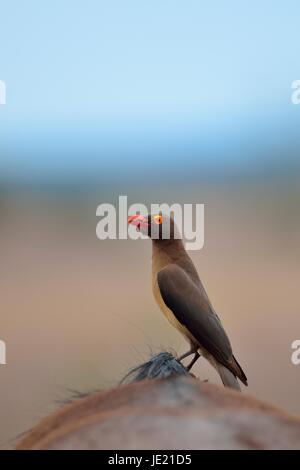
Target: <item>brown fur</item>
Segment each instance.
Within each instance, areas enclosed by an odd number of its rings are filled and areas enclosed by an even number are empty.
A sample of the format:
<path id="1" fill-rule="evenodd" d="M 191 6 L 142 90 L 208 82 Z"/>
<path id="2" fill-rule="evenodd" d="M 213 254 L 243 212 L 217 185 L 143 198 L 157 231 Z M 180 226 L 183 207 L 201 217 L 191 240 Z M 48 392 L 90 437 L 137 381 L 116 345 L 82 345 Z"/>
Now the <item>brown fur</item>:
<path id="1" fill-rule="evenodd" d="M 180 449 L 300 449 L 300 420 L 293 417 L 271 406 L 245 395 L 187 377 L 174 377 L 166 380 L 145 380 L 141 382 L 124 385 L 112 390 L 98 392 L 67 405 L 43 420 L 17 445 L 17 449 Z"/>

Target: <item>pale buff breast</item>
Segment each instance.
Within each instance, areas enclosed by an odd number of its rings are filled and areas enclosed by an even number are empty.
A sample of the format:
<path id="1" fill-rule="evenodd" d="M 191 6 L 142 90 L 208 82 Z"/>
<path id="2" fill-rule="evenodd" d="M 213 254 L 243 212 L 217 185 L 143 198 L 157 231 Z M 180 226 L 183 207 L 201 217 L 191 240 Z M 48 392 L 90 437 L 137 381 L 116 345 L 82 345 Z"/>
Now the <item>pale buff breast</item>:
<path id="1" fill-rule="evenodd" d="M 191 345 L 197 345 L 197 349 L 200 354 L 208 360 L 217 371 L 218 367 L 216 362 L 212 355 L 207 351 L 199 343 L 193 336 L 176 318 L 172 311 L 167 307 L 162 298 L 158 284 L 157 277 L 158 272 L 168 265 L 174 262 L 165 252 L 158 250 L 153 247 L 152 264 L 152 289 L 154 297 L 159 307 L 165 316 L 168 320 L 185 338 Z"/>
<path id="2" fill-rule="evenodd" d="M 159 256 L 155 256 L 154 252 L 152 260 L 152 289 L 154 297 L 159 307 L 165 316 L 168 320 L 188 341 L 193 343 L 197 343 L 193 337 L 185 327 L 178 321 L 173 313 L 166 305 L 161 295 L 157 280 L 157 276 L 158 272 L 169 264 L 170 264 L 170 260 L 166 254 L 160 252 Z"/>
<path id="3" fill-rule="evenodd" d="M 213 356 L 205 350 L 183 325 L 178 321 L 172 311 L 167 307 L 162 298 L 158 284 L 157 279 L 157 273 L 152 275 L 152 288 L 154 297 L 158 305 L 165 316 L 168 320 L 185 338 L 192 346 L 197 344 L 197 349 L 199 353 L 209 361 L 216 370 L 218 370 L 218 366 Z"/>

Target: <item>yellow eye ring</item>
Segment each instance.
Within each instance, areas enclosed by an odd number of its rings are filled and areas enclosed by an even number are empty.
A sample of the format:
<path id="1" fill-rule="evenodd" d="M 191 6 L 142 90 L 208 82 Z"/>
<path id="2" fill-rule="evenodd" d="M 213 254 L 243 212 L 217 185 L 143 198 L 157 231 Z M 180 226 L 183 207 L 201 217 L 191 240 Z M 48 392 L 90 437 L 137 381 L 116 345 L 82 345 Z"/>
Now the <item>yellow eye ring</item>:
<path id="1" fill-rule="evenodd" d="M 154 216 L 154 221 L 157 225 L 161 225 L 163 221 L 163 217 L 161 215 L 158 215 Z"/>

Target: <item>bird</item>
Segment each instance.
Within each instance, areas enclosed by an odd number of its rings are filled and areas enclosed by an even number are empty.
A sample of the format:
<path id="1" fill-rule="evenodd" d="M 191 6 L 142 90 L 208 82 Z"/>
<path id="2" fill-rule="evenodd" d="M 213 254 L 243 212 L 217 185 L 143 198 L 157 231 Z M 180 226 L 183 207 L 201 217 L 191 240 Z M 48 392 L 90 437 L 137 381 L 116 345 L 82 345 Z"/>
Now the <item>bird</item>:
<path id="1" fill-rule="evenodd" d="M 192 260 L 185 249 L 182 238 L 172 216 L 160 214 L 136 215 L 128 216 L 128 224 L 135 226 L 138 231 L 152 240 L 152 289 L 155 300 L 165 316 L 174 327 L 183 335 L 190 345 L 190 349 L 179 357 L 180 361 L 189 356 L 194 356 L 187 369 L 190 370 L 201 355 L 213 366 L 218 373 L 224 386 L 240 391 L 240 385 L 238 379 L 246 386 L 248 385 L 246 375 L 233 354 L 231 343 L 220 320 L 211 303 Z"/>

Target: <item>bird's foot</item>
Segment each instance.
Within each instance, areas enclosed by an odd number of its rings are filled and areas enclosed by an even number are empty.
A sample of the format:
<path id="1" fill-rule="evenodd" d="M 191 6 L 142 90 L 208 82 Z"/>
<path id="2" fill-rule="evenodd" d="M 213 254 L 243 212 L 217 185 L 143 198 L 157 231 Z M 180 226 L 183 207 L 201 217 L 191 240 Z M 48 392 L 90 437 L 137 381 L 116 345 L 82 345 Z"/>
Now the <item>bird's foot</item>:
<path id="1" fill-rule="evenodd" d="M 180 362 L 185 358 L 191 355 L 196 353 L 196 350 L 194 349 L 192 349 L 188 351 L 187 352 L 180 356 L 179 356 L 177 360 Z"/>
<path id="2" fill-rule="evenodd" d="M 197 352 L 199 351 L 197 351 L 194 356 L 194 357 L 190 363 L 186 368 L 189 372 L 193 366 L 198 359 L 199 359 L 201 355 Z"/>

